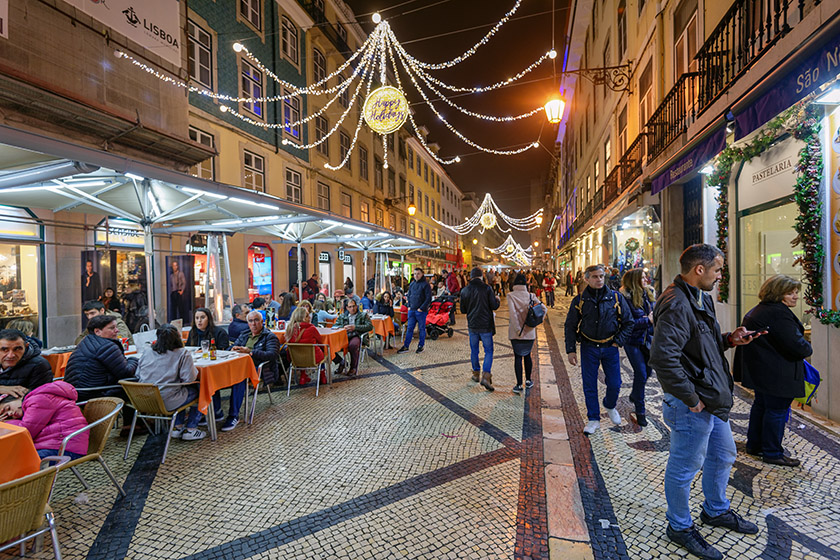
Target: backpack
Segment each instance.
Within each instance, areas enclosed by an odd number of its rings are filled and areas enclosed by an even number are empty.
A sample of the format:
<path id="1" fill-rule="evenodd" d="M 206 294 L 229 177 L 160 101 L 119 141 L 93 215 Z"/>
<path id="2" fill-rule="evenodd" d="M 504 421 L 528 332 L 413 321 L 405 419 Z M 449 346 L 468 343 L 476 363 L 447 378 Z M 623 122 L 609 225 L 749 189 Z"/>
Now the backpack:
<path id="1" fill-rule="evenodd" d="M 525 326 L 533 328 L 541 324 L 545 317 L 546 310 L 539 300 L 536 299 L 529 295 L 529 308 L 522 328 L 520 331 L 520 336 L 524 330 Z"/>

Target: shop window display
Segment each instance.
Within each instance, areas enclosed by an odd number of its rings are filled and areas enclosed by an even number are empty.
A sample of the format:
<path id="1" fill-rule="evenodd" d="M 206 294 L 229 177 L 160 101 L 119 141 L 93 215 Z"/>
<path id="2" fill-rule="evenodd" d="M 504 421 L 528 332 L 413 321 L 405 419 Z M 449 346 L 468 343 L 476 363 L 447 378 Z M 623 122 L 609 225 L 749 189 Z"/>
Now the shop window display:
<path id="1" fill-rule="evenodd" d="M 0 328 L 7 328 L 11 322 L 26 321 L 32 324 L 33 331 L 37 337 L 39 322 L 38 310 L 39 278 L 39 260 L 37 246 L 33 245 L 21 245 L 0 243 Z"/>

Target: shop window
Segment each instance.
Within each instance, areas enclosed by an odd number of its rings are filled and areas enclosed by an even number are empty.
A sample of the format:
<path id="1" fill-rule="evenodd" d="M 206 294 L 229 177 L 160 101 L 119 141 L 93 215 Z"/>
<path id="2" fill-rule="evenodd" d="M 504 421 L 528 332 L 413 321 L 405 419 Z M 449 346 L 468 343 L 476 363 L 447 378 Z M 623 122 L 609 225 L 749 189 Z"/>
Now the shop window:
<path id="1" fill-rule="evenodd" d="M 329 185 L 319 182 L 317 184 L 317 200 L 318 208 L 323 210 L 330 211 L 330 189 Z"/>
<path id="2" fill-rule="evenodd" d="M 282 49 L 285 57 L 296 66 L 299 64 L 298 47 L 299 47 L 298 30 L 294 23 L 288 18 L 284 16 L 282 19 Z"/>
<path id="3" fill-rule="evenodd" d="M 318 265 L 319 281 L 321 285 L 320 293 L 322 293 L 328 297 L 332 297 L 332 292 L 331 288 L 332 284 L 332 277 L 331 256 L 329 252 L 325 251 L 321 251 L 318 255 Z"/>
<path id="4" fill-rule="evenodd" d="M 190 171 L 191 175 L 201 178 L 211 180 L 215 180 L 214 165 L 215 157 L 211 157 L 193 166 Z M 193 141 L 201 144 L 210 148 L 214 148 L 214 136 L 190 125 L 189 130 L 189 138 Z"/>
<path id="5" fill-rule="evenodd" d="M 291 289 L 298 284 L 299 279 L 298 274 L 298 256 L 297 247 L 293 247 L 289 250 L 288 257 L 288 265 L 290 284 L 289 288 Z M 306 249 L 301 249 L 300 258 L 301 278 L 305 279 L 309 277 L 307 270 L 307 253 Z"/>
<path id="6" fill-rule="evenodd" d="M 243 182 L 243 187 L 257 191 L 265 192 L 265 175 L 264 158 L 244 149 L 243 158 L 244 165 Z"/>
<path id="7" fill-rule="evenodd" d="M 687 247 L 690 245 L 703 242 L 703 212 L 702 189 L 702 177 L 697 177 L 683 184 L 683 208 L 684 212 L 683 231 L 684 236 L 683 241 L 683 246 Z"/>
<path id="8" fill-rule="evenodd" d="M 188 65 L 190 78 L 209 90 L 213 89 L 212 63 L 213 59 L 212 48 L 212 37 L 209 33 L 192 20 L 188 20 Z"/>
<path id="9" fill-rule="evenodd" d="M 259 98 L 263 96 L 263 74 L 255 67 L 243 59 L 241 62 L 241 89 L 240 93 L 242 98 Z M 243 109 L 260 120 L 264 120 L 264 109 L 263 102 L 254 100 L 252 101 L 243 101 L 241 104 Z"/>
<path id="10" fill-rule="evenodd" d="M 360 178 L 364 180 L 369 180 L 368 151 L 364 146 L 359 146 L 359 170 Z"/>
<path id="11" fill-rule="evenodd" d="M 369 211 L 369 203 L 364 201 L 360 202 L 360 220 L 364 222 L 370 222 Z"/>
<path id="12" fill-rule="evenodd" d="M 40 261 L 38 245 L 28 245 L 0 243 L 0 328 L 18 328 L 22 330 L 30 327 L 35 336 L 39 336 L 39 296 L 40 292 L 39 279 Z M 10 224 L 17 229 L 18 224 Z M 8 213 L 3 207 L 4 214 Z"/>
<path id="13" fill-rule="evenodd" d="M 301 173 L 290 169 L 286 169 L 285 179 L 286 185 L 286 195 L 287 199 L 298 204 L 302 204 L 302 178 Z"/>
<path id="14" fill-rule="evenodd" d="M 346 157 L 347 159 L 345 167 L 349 172 L 351 169 L 351 162 L 350 158 L 347 158 L 347 154 L 349 153 L 351 141 L 349 136 L 345 132 L 341 131 L 339 134 L 340 150 L 340 154 L 341 161 L 344 161 Z"/>
<path id="15" fill-rule="evenodd" d="M 283 100 L 284 135 L 289 137 L 296 142 L 301 142 L 301 99 L 297 95 Z M 290 94 L 289 90 L 283 89 L 284 96 Z"/>
<path id="16" fill-rule="evenodd" d="M 261 4 L 262 0 L 239 0 L 239 13 L 244 18 L 259 31 L 262 29 L 261 22 Z"/>
<path id="17" fill-rule="evenodd" d="M 342 216 L 352 219 L 352 196 L 347 193 L 341 193 L 341 210 Z"/>
<path id="18" fill-rule="evenodd" d="M 316 48 L 317 49 L 313 49 L 313 79 L 314 83 L 319 83 L 326 79 L 327 71 L 327 63 L 324 54 Z"/>
<path id="19" fill-rule="evenodd" d="M 328 123 L 327 119 L 321 116 L 317 116 L 314 120 L 315 140 L 318 141 L 324 140 L 316 146 L 317 151 L 329 159 L 329 140 L 327 136 L 328 128 Z"/>

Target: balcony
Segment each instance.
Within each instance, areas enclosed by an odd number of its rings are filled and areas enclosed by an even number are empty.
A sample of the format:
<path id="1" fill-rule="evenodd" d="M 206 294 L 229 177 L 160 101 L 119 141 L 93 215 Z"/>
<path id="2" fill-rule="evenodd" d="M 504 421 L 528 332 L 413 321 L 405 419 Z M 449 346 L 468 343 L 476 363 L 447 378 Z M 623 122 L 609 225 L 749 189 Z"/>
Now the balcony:
<path id="1" fill-rule="evenodd" d="M 674 140 L 687 130 L 698 114 L 698 72 L 683 74 L 674 86 L 668 93 L 646 124 L 648 137 L 647 148 L 648 159 L 652 160 L 662 153 Z"/>

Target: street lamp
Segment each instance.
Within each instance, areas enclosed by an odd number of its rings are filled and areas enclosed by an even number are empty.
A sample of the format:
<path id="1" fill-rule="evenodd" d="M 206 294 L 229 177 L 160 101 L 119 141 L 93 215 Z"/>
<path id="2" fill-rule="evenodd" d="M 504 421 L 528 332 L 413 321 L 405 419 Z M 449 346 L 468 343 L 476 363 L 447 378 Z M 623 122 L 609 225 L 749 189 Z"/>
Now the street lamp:
<path id="1" fill-rule="evenodd" d="M 534 247 L 539 247 L 539 241 L 534 241 Z"/>
<path id="2" fill-rule="evenodd" d="M 410 197 L 407 195 L 401 197 L 387 198 L 384 200 L 385 205 L 390 207 L 395 205 L 396 202 L 402 201 L 407 199 Z M 416 212 L 416 207 L 413 202 L 409 202 L 407 209 L 407 211 L 410 216 L 414 216 Z"/>
<path id="3" fill-rule="evenodd" d="M 554 124 L 561 122 L 566 102 L 559 98 L 554 98 L 547 102 L 544 107 L 549 123 Z"/>

